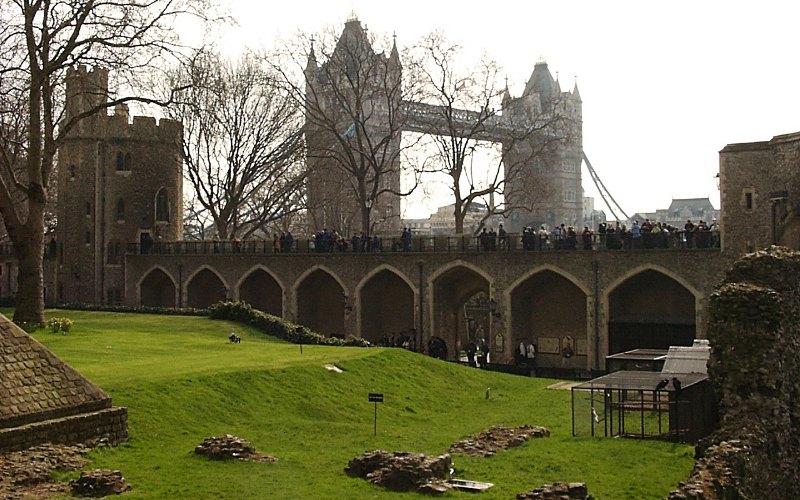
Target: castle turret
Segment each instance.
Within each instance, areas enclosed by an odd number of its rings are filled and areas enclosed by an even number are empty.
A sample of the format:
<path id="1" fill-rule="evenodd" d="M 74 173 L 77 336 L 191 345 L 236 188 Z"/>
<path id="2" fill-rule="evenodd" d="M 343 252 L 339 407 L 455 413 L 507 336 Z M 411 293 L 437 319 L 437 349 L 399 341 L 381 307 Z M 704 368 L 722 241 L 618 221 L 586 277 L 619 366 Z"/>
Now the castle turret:
<path id="1" fill-rule="evenodd" d="M 394 192 L 400 192 L 400 137 L 397 121 L 389 122 L 387 116 L 396 119 L 402 98 L 402 66 L 395 38 L 390 51 L 375 52 L 366 29 L 355 15 L 351 13 L 332 53 L 318 64 L 310 54 L 305 73 L 307 90 L 305 135 L 309 154 L 306 159 L 309 173 L 308 185 L 309 217 L 314 230 L 333 227 L 342 232 L 396 230 L 400 225 L 400 197 L 390 192 L 372 194 L 373 186 L 367 185 L 366 190 L 353 197 L 348 191 L 352 179 L 348 167 L 342 168 L 341 162 L 348 162 L 331 154 L 331 148 L 363 147 L 369 150 L 382 171 L 380 181 Z M 364 220 L 370 213 L 380 220 L 371 226 Z M 364 211 L 362 207 L 371 205 L 371 211 Z M 314 70 L 316 77 L 310 74 Z"/>
<path id="2" fill-rule="evenodd" d="M 66 79 L 66 119 L 73 118 L 83 113 L 105 105 L 108 101 L 108 70 L 98 67 L 89 72 L 84 64 L 75 69 L 68 69 Z M 105 114 L 104 110 L 101 114 Z"/>
<path id="3" fill-rule="evenodd" d="M 58 223 L 56 231 L 58 266 L 55 297 L 49 297 L 50 302 L 119 303 L 123 302 L 124 276 L 122 265 L 124 252 L 143 242 L 175 241 L 182 239 L 182 189 L 181 124 L 164 118 L 159 124 L 155 118 L 136 116 L 130 124 L 127 105 L 117 104 L 110 116 L 103 110 L 87 118 L 81 119 L 59 149 L 58 192 Z M 88 71 L 84 67 L 69 71 L 67 81 L 67 116 L 73 117 L 108 103 L 108 70 L 98 68 Z"/>
<path id="4" fill-rule="evenodd" d="M 503 114 L 521 124 L 543 119 L 562 140 L 541 142 L 541 137 L 535 134 L 525 141 L 516 142 L 504 148 L 507 177 L 511 168 L 516 169 L 515 174 L 506 185 L 504 194 L 508 205 L 513 207 L 507 226 L 508 231 L 520 231 L 527 226 L 537 227 L 542 224 L 563 224 L 576 226 L 582 222 L 581 152 L 582 148 L 582 123 L 581 100 L 576 88 L 575 93 L 563 92 L 558 79 L 554 79 L 545 60 L 539 59 L 526 85 L 524 96 L 514 100 L 506 87 L 502 97 Z"/>

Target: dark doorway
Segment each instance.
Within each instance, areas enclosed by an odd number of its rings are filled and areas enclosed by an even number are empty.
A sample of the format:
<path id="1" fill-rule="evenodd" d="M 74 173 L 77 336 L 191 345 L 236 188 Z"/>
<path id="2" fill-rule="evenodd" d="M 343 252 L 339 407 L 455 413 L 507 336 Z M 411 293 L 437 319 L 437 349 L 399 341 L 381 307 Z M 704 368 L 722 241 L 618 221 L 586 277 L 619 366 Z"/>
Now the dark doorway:
<path id="1" fill-rule="evenodd" d="M 260 268 L 250 273 L 242 282 L 239 288 L 239 299 L 249 304 L 254 308 L 275 316 L 281 317 L 283 304 L 282 295 L 282 289 L 276 280 L 268 273 Z"/>
<path id="2" fill-rule="evenodd" d="M 657 271 L 647 270 L 628 279 L 609 294 L 609 355 L 637 348 L 665 349 L 672 345 L 681 346 L 690 346 L 695 338 L 696 330 L 695 298 L 690 291 L 673 279 Z"/>
<path id="3" fill-rule="evenodd" d="M 140 302 L 142 306 L 176 308 L 175 292 L 176 288 L 174 282 L 162 269 L 153 269 L 142 281 L 140 287 Z"/>

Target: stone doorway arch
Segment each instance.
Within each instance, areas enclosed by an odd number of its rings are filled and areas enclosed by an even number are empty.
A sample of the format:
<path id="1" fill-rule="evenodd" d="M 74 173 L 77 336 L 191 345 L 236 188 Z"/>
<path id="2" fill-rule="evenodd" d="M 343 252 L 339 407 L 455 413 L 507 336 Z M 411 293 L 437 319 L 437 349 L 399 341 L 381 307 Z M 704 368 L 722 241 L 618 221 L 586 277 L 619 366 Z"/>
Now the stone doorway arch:
<path id="1" fill-rule="evenodd" d="M 161 268 L 155 268 L 145 275 L 139 284 L 140 302 L 141 306 L 175 308 L 176 306 L 176 285 L 172 278 Z"/>
<path id="2" fill-rule="evenodd" d="M 535 365 L 537 369 L 585 369 L 587 365 L 588 344 L 587 319 L 588 300 L 586 291 L 577 286 L 574 282 L 558 272 L 550 269 L 546 269 L 534 273 L 516 285 L 510 292 L 512 326 L 512 339 L 515 356 L 519 348 L 520 342 L 533 344 L 536 349 Z"/>
<path id="3" fill-rule="evenodd" d="M 638 348 L 665 349 L 672 345 L 681 346 L 691 346 L 696 334 L 696 298 L 692 292 L 672 277 L 653 269 L 647 269 L 629 277 L 611 290 L 608 296 L 608 355 Z"/>
<path id="4" fill-rule="evenodd" d="M 345 313 L 349 313 L 346 307 L 352 308 L 352 304 L 348 302 L 343 286 L 331 273 L 319 268 L 307 274 L 300 282 L 296 290 L 297 312 L 297 322 L 315 331 L 328 336 L 344 336 L 346 332 L 345 327 Z"/>
<path id="5" fill-rule="evenodd" d="M 254 270 L 245 276 L 238 286 L 238 299 L 249 304 L 254 308 L 275 316 L 282 317 L 283 313 L 283 289 L 279 282 L 268 272 L 264 269 L 258 269 Z"/>
<path id="6" fill-rule="evenodd" d="M 215 303 L 229 299 L 229 291 L 228 287 L 219 275 L 209 268 L 204 267 L 193 275 L 188 281 L 186 286 L 187 294 L 187 306 L 195 308 L 206 308 Z"/>
<path id="7" fill-rule="evenodd" d="M 417 337 L 414 300 L 415 294 L 409 283 L 394 271 L 387 269 L 382 269 L 372 275 L 365 280 L 358 290 L 360 323 L 360 335 L 374 344 L 387 345 L 394 339 L 396 343 L 400 337 L 408 338 L 412 348 L 418 348 L 420 341 Z"/>
<path id="8" fill-rule="evenodd" d="M 432 279 L 432 312 L 433 316 L 431 337 L 439 337 L 447 344 L 448 359 L 459 360 L 461 351 L 466 349 L 467 345 L 470 341 L 479 341 L 475 337 L 478 325 L 467 321 L 467 315 L 465 305 L 480 295 L 486 298 L 490 297 L 490 280 L 483 272 L 471 266 L 457 264 L 441 272 Z M 491 347 L 493 343 L 492 335 L 491 316 L 487 316 L 487 325 L 481 328 L 486 342 Z"/>

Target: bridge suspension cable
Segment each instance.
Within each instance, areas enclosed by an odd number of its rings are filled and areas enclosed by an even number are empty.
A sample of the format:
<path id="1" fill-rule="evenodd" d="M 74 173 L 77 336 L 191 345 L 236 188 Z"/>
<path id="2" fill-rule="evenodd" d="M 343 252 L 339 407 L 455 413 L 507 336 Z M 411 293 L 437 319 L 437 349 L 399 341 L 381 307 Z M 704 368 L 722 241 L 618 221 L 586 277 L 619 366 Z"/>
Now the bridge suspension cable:
<path id="1" fill-rule="evenodd" d="M 630 217 L 627 214 L 615 200 L 601 180 L 589 160 L 584 151 L 581 151 L 582 157 L 586 165 L 592 179 L 606 206 L 607 206 L 615 220 L 626 220 Z M 625 218 L 620 218 L 615 210 L 615 207 L 624 217 Z"/>

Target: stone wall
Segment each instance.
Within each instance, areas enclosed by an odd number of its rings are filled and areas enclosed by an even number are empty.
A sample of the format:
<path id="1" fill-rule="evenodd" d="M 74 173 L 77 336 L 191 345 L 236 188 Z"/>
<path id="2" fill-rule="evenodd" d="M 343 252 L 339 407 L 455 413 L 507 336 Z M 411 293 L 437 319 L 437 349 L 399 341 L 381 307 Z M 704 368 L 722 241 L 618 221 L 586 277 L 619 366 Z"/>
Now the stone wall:
<path id="1" fill-rule="evenodd" d="M 702 452 L 690 479 L 671 495 L 671 499 L 698 498 L 800 498 L 800 407 L 797 403 L 800 396 L 800 291 L 797 286 L 800 275 L 800 254 L 780 247 L 773 248 L 745 256 L 732 267 L 725 280 L 711 297 L 708 335 L 712 348 L 709 373 L 719 399 L 720 423 L 718 429 L 697 448 Z"/>
<path id="2" fill-rule="evenodd" d="M 275 279 L 277 291 L 275 301 L 282 304 L 284 318 L 298 322 L 298 289 L 311 271 L 322 270 L 342 288 L 336 299 L 343 295 L 353 299 L 352 310 L 343 320 L 344 333 L 369 338 L 369 332 L 363 330 L 363 314 L 369 313 L 370 307 L 361 307 L 367 298 L 362 293 L 368 281 L 378 272 L 385 270 L 398 277 L 413 296 L 413 304 L 401 311 L 397 300 L 395 309 L 386 311 L 385 316 L 414 318 L 411 324 L 422 334 L 425 341 L 433 335 L 443 336 L 465 326 L 443 323 L 449 319 L 453 324 L 457 307 L 447 308 L 447 298 L 437 293 L 437 285 L 449 275 L 460 273 L 485 290 L 497 301 L 498 315 L 491 321 L 492 334 L 505 336 L 505 347 L 498 351 L 494 343 L 490 348 L 498 361 L 503 362 L 513 358 L 512 350 L 519 340 L 529 335 L 526 321 L 521 321 L 521 315 L 531 316 L 530 307 L 514 307 L 512 296 L 528 279 L 541 272 L 554 272 L 573 294 L 582 299 L 580 308 L 563 312 L 580 318 L 575 330 L 562 334 L 587 340 L 589 354 L 574 356 L 562 365 L 560 356 L 553 355 L 555 365 L 571 369 L 602 370 L 608 353 L 608 329 L 613 291 L 644 272 L 656 271 L 693 295 L 698 338 L 704 338 L 707 319 L 707 299 L 735 257 L 715 249 L 687 251 L 683 250 L 524 252 L 435 252 L 294 254 L 252 253 L 221 254 L 181 253 L 177 246 L 173 254 L 127 255 L 125 259 L 126 287 L 125 300 L 128 305 L 141 304 L 143 280 L 155 270 L 164 273 L 177 290 L 177 301 L 186 306 L 192 287 L 192 279 L 198 273 L 207 270 L 215 274 L 233 299 L 240 299 L 240 285 L 254 271 L 262 270 Z M 542 293 L 551 306 L 557 301 L 552 288 L 539 287 L 536 293 Z M 475 291 L 464 285 L 462 290 L 448 284 L 445 288 L 457 295 Z M 668 302 L 675 298 L 665 290 L 660 300 Z M 332 299 L 326 303 L 331 307 L 342 307 Z M 545 355 L 539 361 L 547 362 Z"/>
<path id="3" fill-rule="evenodd" d="M 769 141 L 727 145 L 720 153 L 720 190 L 723 248 L 735 254 L 739 254 L 765 248 L 773 242 L 773 205 L 775 210 L 775 239 L 779 244 L 795 248 L 800 246 L 800 218 L 796 215 L 800 204 L 800 177 L 798 173 L 800 154 L 800 132 L 776 136 Z M 784 200 L 772 200 L 771 193 L 783 191 L 788 197 Z"/>
<path id="4" fill-rule="evenodd" d="M 74 415 L 33 423 L 11 428 L 0 429 L 0 452 L 16 451 L 26 449 L 43 443 L 64 444 L 74 445 L 80 443 L 91 445 L 103 440 L 108 444 L 115 445 L 127 440 L 127 408 L 113 407 L 98 411 Z"/>

